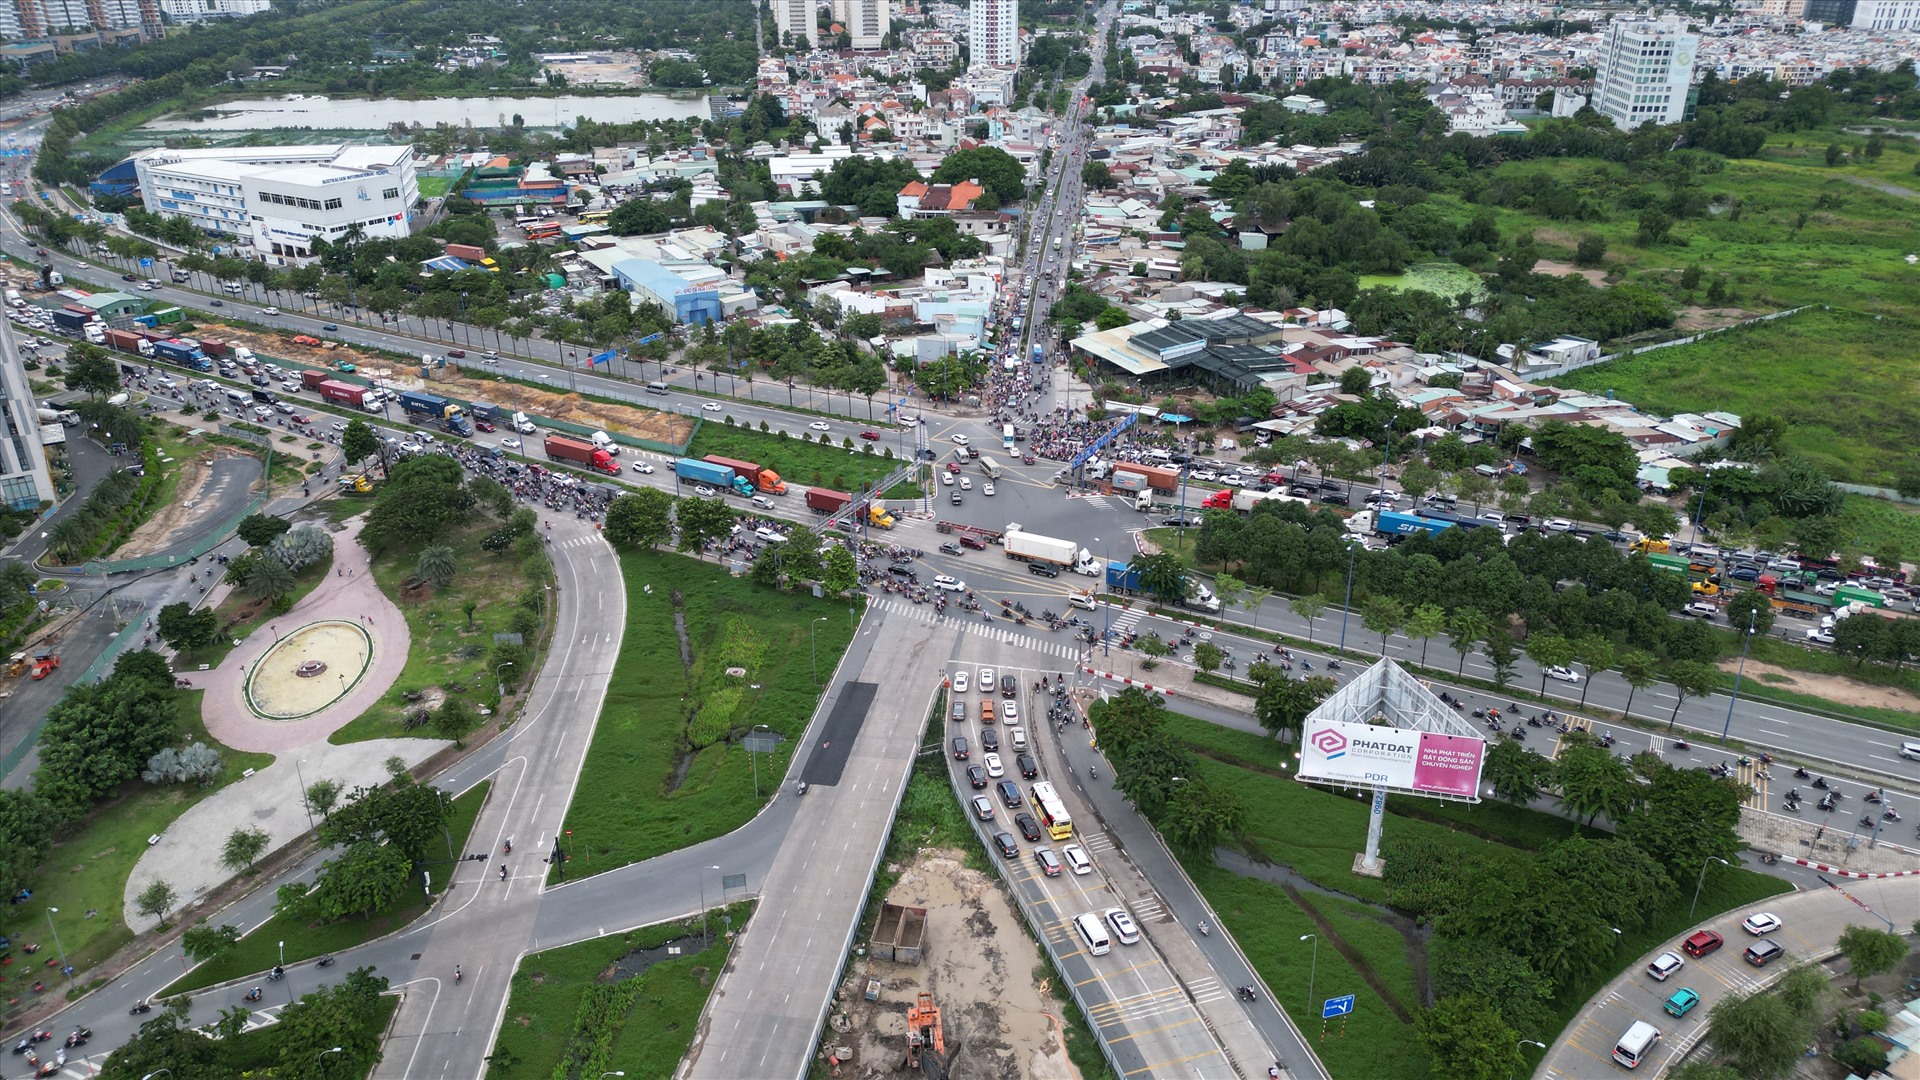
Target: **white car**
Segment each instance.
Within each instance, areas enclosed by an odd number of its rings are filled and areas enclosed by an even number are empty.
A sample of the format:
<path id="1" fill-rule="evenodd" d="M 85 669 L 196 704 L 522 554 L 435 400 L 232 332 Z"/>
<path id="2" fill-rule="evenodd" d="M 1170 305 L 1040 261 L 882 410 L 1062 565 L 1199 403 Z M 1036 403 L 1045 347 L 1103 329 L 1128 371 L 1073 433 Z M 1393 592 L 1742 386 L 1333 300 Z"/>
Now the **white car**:
<path id="1" fill-rule="evenodd" d="M 995 487 L 992 482 L 988 482 L 983 485 L 982 493 L 987 496 L 991 496 L 995 494 Z"/>
<path id="2" fill-rule="evenodd" d="M 1246 483 L 1245 479 L 1236 474 L 1223 477 L 1220 482 L 1229 487 L 1243 487 Z"/>
<path id="3" fill-rule="evenodd" d="M 347 426 L 346 422 L 337 420 L 330 423 L 329 427 L 336 432 L 344 432 Z"/>
<path id="4" fill-rule="evenodd" d="M 421 444 L 411 440 L 400 443 L 399 448 L 402 452 L 409 453 L 419 453 L 423 448 Z"/>
<path id="5" fill-rule="evenodd" d="M 723 411 L 724 406 L 720 403 L 715 401 L 710 401 L 703 404 L 702 409 L 704 411 L 717 413 Z"/>
<path id="6" fill-rule="evenodd" d="M 1073 873 L 1081 875 L 1091 872 L 1092 864 L 1083 847 L 1077 844 L 1071 844 L 1061 848 L 1061 856 Z"/>
<path id="7" fill-rule="evenodd" d="M 969 441 L 967 435 L 956 433 L 951 436 L 951 442 L 957 445 L 967 445 Z"/>
<path id="8" fill-rule="evenodd" d="M 972 490 L 972 484 L 970 478 L 966 477 L 961 477 L 959 480 L 959 485 L 962 490 Z"/>
<path id="9" fill-rule="evenodd" d="M 947 575 L 936 575 L 932 580 L 933 586 L 938 589 L 953 592 L 964 592 L 966 587 L 964 582 Z"/>
<path id="10" fill-rule="evenodd" d="M 988 752 L 983 755 L 983 762 L 988 776 L 992 778 L 1000 778 L 1006 774 L 999 754 L 992 752 Z"/>
<path id="11" fill-rule="evenodd" d="M 1019 724 L 1019 717 L 1017 701 L 1010 699 L 1003 701 L 1000 716 L 1006 724 L 1011 726 Z"/>
<path id="12" fill-rule="evenodd" d="M 1683 967 L 1685 962 L 1678 954 L 1672 951 L 1667 951 L 1659 955 L 1647 966 L 1647 971 L 1655 980 L 1664 982 Z"/>
<path id="13" fill-rule="evenodd" d="M 1571 520 L 1555 518 L 1546 522 L 1543 527 L 1546 531 L 1569 533 L 1575 531 L 1575 525 Z"/>
<path id="14" fill-rule="evenodd" d="M 1115 935 L 1121 944 L 1136 944 L 1140 939 L 1139 930 L 1127 912 L 1119 907 L 1106 910 L 1106 920 L 1113 930 Z"/>
<path id="15" fill-rule="evenodd" d="M 1761 912 L 1748 917 L 1742 923 L 1743 929 L 1752 936 L 1761 936 L 1779 930 L 1783 924 L 1781 919 L 1777 915 L 1767 912 Z"/>
<path id="16" fill-rule="evenodd" d="M 773 543 L 783 543 L 789 538 L 770 527 L 762 526 L 755 529 L 755 535 L 763 541 Z"/>
<path id="17" fill-rule="evenodd" d="M 946 472 L 941 472 L 941 483 L 946 486 L 951 486 L 955 483 L 953 474 Z"/>
<path id="18" fill-rule="evenodd" d="M 1560 666 L 1550 666 L 1544 670 L 1547 677 L 1557 681 L 1573 684 L 1580 683 L 1582 676 L 1568 668 Z"/>
<path id="19" fill-rule="evenodd" d="M 694 494 L 700 497 L 715 497 L 717 493 L 714 488 L 703 484 L 695 484 L 693 487 Z"/>
<path id="20" fill-rule="evenodd" d="M 813 421 L 808 426 L 811 430 L 822 431 L 830 431 L 830 426 L 827 422 L 821 421 Z"/>
<path id="21" fill-rule="evenodd" d="M 1831 646 L 1835 643 L 1834 635 L 1828 630 L 1815 628 L 1804 631 L 1805 641 Z"/>
<path id="22" fill-rule="evenodd" d="M 1191 473 L 1191 479 L 1204 482 L 1213 482 L 1218 480 L 1218 474 L 1214 471 L 1210 469 L 1201 469 Z"/>
<path id="23" fill-rule="evenodd" d="M 517 451 L 521 449 L 523 444 L 520 439 L 513 437 L 505 437 L 500 441 L 500 445 L 505 449 Z"/>
<path id="24" fill-rule="evenodd" d="M 952 691 L 956 694 L 967 693 L 969 685 L 969 674 L 964 669 L 954 674 L 952 680 Z"/>
<path id="25" fill-rule="evenodd" d="M 634 461 L 629 464 L 630 471 L 643 474 L 651 474 L 656 471 L 655 466 L 650 463 L 641 461 Z"/>
<path id="26" fill-rule="evenodd" d="M 273 307 L 269 306 L 261 309 L 261 314 L 268 316 L 276 316 L 281 314 L 277 307 Z"/>
<path id="27" fill-rule="evenodd" d="M 996 683 L 995 676 L 995 669 L 991 667 L 981 667 L 978 671 L 978 684 L 984 692 L 990 692 Z"/>

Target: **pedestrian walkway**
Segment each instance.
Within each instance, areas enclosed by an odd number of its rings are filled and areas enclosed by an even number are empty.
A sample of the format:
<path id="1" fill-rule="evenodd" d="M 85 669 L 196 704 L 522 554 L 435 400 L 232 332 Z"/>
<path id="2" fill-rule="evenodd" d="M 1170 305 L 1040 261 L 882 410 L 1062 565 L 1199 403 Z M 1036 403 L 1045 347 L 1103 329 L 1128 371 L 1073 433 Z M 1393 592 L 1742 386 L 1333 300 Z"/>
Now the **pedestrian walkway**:
<path id="1" fill-rule="evenodd" d="M 936 626 L 952 629 L 1064 659 L 1077 660 L 1086 653 L 1078 641 L 1040 639 L 1011 628 L 1019 625 L 997 618 L 992 624 L 966 613 L 959 615 L 937 613 L 930 604 L 916 604 L 883 596 L 871 598 L 870 605 L 886 612 L 902 614 Z"/>

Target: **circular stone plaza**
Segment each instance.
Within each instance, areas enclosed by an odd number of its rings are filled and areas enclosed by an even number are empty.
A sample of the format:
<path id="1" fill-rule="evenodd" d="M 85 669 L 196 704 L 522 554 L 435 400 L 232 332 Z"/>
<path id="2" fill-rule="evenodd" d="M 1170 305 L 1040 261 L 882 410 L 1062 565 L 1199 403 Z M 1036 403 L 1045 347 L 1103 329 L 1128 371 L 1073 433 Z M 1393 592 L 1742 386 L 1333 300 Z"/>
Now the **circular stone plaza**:
<path id="1" fill-rule="evenodd" d="M 258 716 L 272 720 L 296 720 L 320 712 L 348 693 L 365 673 L 373 657 L 371 634 L 360 623 L 343 620 L 322 620 L 300 626 L 282 638 L 254 665 L 245 682 L 245 695 L 249 708 Z"/>

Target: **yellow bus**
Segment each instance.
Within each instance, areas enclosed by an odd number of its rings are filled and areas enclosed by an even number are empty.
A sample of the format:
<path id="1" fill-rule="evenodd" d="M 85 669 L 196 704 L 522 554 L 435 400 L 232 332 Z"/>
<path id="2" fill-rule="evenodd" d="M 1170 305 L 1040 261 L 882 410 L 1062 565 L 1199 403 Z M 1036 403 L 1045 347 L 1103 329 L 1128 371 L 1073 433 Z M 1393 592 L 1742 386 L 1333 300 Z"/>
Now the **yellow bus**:
<path id="1" fill-rule="evenodd" d="M 1053 839 L 1064 841 L 1072 838 L 1073 832 L 1072 820 L 1050 782 L 1041 781 L 1032 784 L 1030 801 L 1042 825 Z"/>
<path id="2" fill-rule="evenodd" d="M 583 224 L 596 223 L 603 223 L 609 220 L 612 212 L 609 208 L 583 211 L 578 214 L 578 221 Z"/>

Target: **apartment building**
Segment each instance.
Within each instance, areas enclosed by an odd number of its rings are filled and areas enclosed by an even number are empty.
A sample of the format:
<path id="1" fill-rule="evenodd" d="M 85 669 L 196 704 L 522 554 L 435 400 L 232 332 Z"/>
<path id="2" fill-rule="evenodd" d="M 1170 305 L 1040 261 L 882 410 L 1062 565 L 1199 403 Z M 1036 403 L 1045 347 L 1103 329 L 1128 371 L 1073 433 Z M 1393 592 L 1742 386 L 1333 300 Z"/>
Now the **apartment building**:
<path id="1" fill-rule="evenodd" d="M 1646 123 L 1669 124 L 1683 121 L 1693 101 L 1691 79 L 1699 37 L 1688 32 L 1685 20 L 1672 18 L 1652 19 L 1619 19 L 1609 25 L 1598 53 L 1598 72 L 1593 107 L 1622 128 L 1633 128 Z"/>

